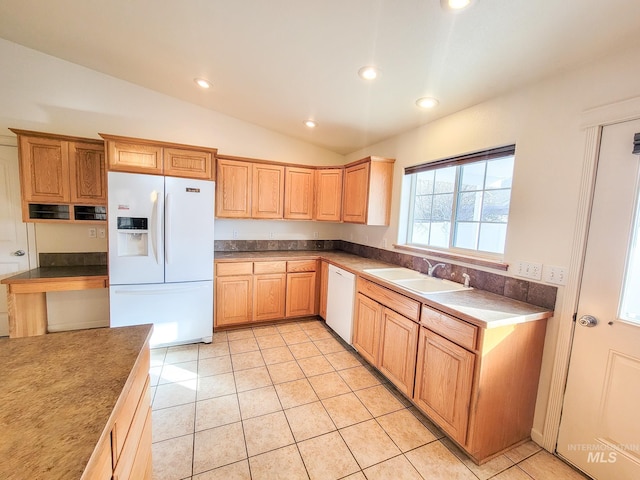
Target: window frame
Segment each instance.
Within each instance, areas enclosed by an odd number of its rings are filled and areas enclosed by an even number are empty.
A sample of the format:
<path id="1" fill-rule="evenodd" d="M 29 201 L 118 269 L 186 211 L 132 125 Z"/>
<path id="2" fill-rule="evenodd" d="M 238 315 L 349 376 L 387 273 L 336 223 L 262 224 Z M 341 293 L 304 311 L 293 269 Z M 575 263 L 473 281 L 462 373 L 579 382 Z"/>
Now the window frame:
<path id="1" fill-rule="evenodd" d="M 486 190 L 487 162 L 498 158 L 513 157 L 515 170 L 515 144 L 504 146 L 429 162 L 405 168 L 405 175 L 411 175 L 409 193 L 409 200 L 406 230 L 406 243 L 397 247 L 415 251 L 433 252 L 446 256 L 487 259 L 491 261 L 498 261 L 504 259 L 504 252 L 494 252 L 476 249 L 472 249 L 455 246 L 455 241 L 458 234 L 456 226 L 458 215 L 457 211 L 459 195 L 465 191 L 460 190 L 461 172 L 461 166 L 468 164 L 485 162 L 485 169 L 482 188 L 483 195 L 492 189 Z M 441 247 L 413 242 L 413 233 L 415 214 L 417 180 L 417 173 L 441 169 L 456 166 L 454 183 L 452 207 L 450 221 L 448 247 Z M 509 206 L 511 206 L 511 195 L 513 188 L 513 170 L 509 198 Z M 483 222 L 479 219 L 479 229 L 483 223 L 494 223 L 492 222 Z M 496 262 L 497 268 L 502 268 L 500 262 Z M 476 243 L 479 247 L 480 239 L 479 234 Z M 435 195 L 435 185 L 431 196 Z M 508 230 L 508 216 L 506 226 Z"/>

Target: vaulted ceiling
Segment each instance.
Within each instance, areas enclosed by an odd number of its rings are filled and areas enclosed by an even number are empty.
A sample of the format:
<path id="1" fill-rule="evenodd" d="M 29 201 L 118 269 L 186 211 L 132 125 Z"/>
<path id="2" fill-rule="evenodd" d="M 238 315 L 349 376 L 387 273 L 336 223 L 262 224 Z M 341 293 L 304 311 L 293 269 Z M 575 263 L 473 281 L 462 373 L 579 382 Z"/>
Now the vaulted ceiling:
<path id="1" fill-rule="evenodd" d="M 466 10 L 454 14 L 441 8 L 440 0 L 135 0 L 0 0 L 0 37 L 147 88 L 313 143 L 339 153 L 348 153 L 524 85 L 585 64 L 625 48 L 640 45 L 640 0 L 477 0 Z M 364 65 L 377 66 L 380 75 L 373 81 L 362 80 L 356 72 Z M 425 111 L 415 105 L 417 98 L 426 96 L 438 98 L 439 105 Z M 196 76 L 209 80 L 213 86 L 205 91 L 194 84 Z M 318 127 L 309 130 L 302 122 L 314 119 Z"/>

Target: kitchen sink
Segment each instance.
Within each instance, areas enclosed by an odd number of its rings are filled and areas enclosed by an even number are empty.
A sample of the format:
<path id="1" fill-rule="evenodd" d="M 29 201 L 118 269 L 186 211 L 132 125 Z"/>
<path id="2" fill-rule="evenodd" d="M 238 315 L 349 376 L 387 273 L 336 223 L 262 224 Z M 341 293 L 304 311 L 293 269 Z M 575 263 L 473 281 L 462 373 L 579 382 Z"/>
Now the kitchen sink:
<path id="1" fill-rule="evenodd" d="M 445 292 L 461 290 L 469 290 L 470 288 L 458 283 L 444 279 L 429 277 L 424 275 L 420 278 L 417 278 L 394 280 L 393 283 L 406 288 L 422 293 L 426 293 Z"/>
<path id="2" fill-rule="evenodd" d="M 467 290 L 471 287 L 466 287 L 461 284 L 444 279 L 434 277 L 430 277 L 417 271 L 401 267 L 395 268 L 364 269 L 365 272 L 405 288 L 421 293 L 425 293 L 446 292 L 460 290 Z"/>
<path id="3" fill-rule="evenodd" d="M 383 279 L 388 281 L 392 281 L 408 279 L 412 279 L 424 277 L 424 275 L 417 271 L 406 268 L 400 267 L 395 268 L 386 268 L 364 269 L 364 273 L 365 272 Z"/>

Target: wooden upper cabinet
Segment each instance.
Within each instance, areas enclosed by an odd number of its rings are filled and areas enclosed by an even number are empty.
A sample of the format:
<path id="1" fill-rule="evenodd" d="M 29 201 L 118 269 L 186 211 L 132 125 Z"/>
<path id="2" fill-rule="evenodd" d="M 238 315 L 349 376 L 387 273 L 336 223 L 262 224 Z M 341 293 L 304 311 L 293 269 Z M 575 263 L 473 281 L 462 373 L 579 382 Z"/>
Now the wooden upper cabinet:
<path id="1" fill-rule="evenodd" d="M 266 219 L 283 219 L 284 174 L 284 166 L 258 163 L 253 164 L 252 183 L 251 214 L 251 218 Z"/>
<path id="2" fill-rule="evenodd" d="M 251 200 L 252 164 L 247 162 L 223 159 L 218 159 L 217 164 L 216 201 L 215 208 L 216 216 L 222 218 L 251 218 Z"/>
<path id="3" fill-rule="evenodd" d="M 210 180 L 214 179 L 214 163 L 217 150 L 213 148 L 201 147 L 151 140 L 117 136 L 100 133 L 106 142 L 108 170 L 136 173 L 141 173 Z"/>
<path id="4" fill-rule="evenodd" d="M 116 140 L 111 140 L 103 135 L 103 137 L 107 140 L 108 170 L 136 173 L 162 174 L 163 170 L 162 151 L 162 147 L 150 144 L 137 144 L 130 141 Z"/>
<path id="5" fill-rule="evenodd" d="M 19 135 L 19 148 L 21 181 L 23 202 L 64 203 L 70 203 L 70 188 L 68 142 L 58 138 L 48 138 L 21 135 L 18 131 L 13 131 Z"/>
<path id="6" fill-rule="evenodd" d="M 193 178 L 208 180 L 212 179 L 213 163 L 212 152 L 203 150 L 202 151 L 177 148 L 164 148 L 164 174 L 170 176 Z"/>
<path id="7" fill-rule="evenodd" d="M 373 225 L 389 225 L 390 215 L 394 160 L 380 157 L 369 157 L 350 164 L 345 167 L 344 177 L 343 204 L 343 222 Z"/>
<path id="8" fill-rule="evenodd" d="M 328 168 L 326 169 L 320 169 L 316 171 L 315 184 L 315 200 L 314 219 L 320 221 L 341 222 L 342 206 L 343 184 L 344 168 Z"/>
<path id="9" fill-rule="evenodd" d="M 95 205 L 106 205 L 107 193 L 105 169 L 105 158 L 104 145 L 99 145 L 86 143 L 72 142 L 69 143 L 70 173 L 70 197 L 72 203 Z"/>
<path id="10" fill-rule="evenodd" d="M 311 220 L 313 217 L 314 190 L 315 184 L 314 180 L 315 174 L 315 170 L 310 168 L 286 167 L 285 172 L 284 211 L 284 219 Z"/>

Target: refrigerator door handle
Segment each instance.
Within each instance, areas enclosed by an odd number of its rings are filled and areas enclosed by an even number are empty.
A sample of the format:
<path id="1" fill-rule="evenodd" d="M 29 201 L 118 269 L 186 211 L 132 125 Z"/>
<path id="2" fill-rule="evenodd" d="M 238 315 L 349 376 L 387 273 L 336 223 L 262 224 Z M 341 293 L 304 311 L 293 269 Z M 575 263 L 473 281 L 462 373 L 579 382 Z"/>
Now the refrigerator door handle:
<path id="1" fill-rule="evenodd" d="M 158 220 L 158 212 L 159 208 L 158 199 L 158 195 L 155 190 L 153 193 L 153 206 L 151 218 L 151 243 L 155 260 L 159 264 L 158 253 L 158 239 L 160 235 L 160 223 Z"/>
<path id="2" fill-rule="evenodd" d="M 165 246 L 164 244 L 165 252 L 165 264 L 169 264 L 170 253 L 171 235 L 172 230 L 171 221 L 171 215 L 170 194 L 166 192 L 165 199 Z"/>

